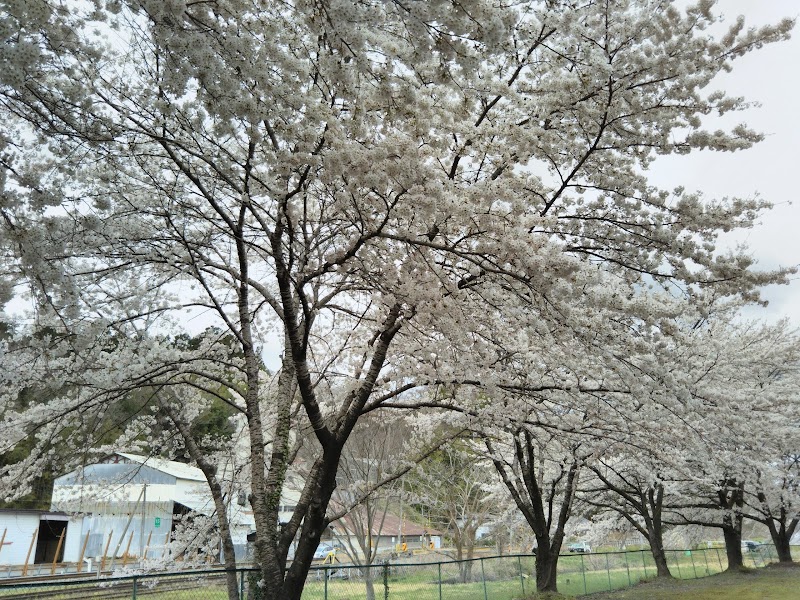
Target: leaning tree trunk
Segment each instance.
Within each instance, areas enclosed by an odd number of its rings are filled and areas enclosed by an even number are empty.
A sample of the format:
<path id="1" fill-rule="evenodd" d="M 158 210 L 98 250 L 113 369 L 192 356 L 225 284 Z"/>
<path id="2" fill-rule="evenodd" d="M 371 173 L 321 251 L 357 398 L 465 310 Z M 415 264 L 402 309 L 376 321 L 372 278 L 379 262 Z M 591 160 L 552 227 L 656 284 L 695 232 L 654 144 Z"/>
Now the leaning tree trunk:
<path id="1" fill-rule="evenodd" d="M 656 567 L 658 577 L 671 578 L 672 576 L 668 565 L 665 551 L 663 547 L 663 540 L 659 539 L 658 541 L 651 541 L 651 551 Z"/>
<path id="2" fill-rule="evenodd" d="M 179 432 L 186 448 L 192 458 L 203 473 L 214 501 L 223 553 L 223 558 L 226 576 L 226 585 L 229 600 L 239 600 L 239 589 L 237 575 L 237 566 L 235 556 L 235 552 L 228 515 L 228 508 L 225 503 L 223 490 L 217 477 L 217 468 L 206 459 L 202 450 L 195 441 L 189 426 L 169 405 L 165 405 L 163 408 L 169 420 L 175 425 Z"/>
<path id="3" fill-rule="evenodd" d="M 299 536 L 299 542 L 293 562 L 288 569 L 279 593 L 270 596 L 270 600 L 301 600 L 302 594 L 306 579 L 313 560 L 313 554 L 316 549 L 322 534 L 328 523 L 326 519 L 326 511 L 337 484 L 336 477 L 338 470 L 339 459 L 343 444 L 336 442 L 323 451 L 323 456 L 319 466 L 316 489 L 314 496 L 308 505 Z"/>
<path id="4" fill-rule="evenodd" d="M 774 543 L 779 562 L 782 563 L 793 563 L 790 542 L 788 538 L 780 535 L 772 538 Z"/>

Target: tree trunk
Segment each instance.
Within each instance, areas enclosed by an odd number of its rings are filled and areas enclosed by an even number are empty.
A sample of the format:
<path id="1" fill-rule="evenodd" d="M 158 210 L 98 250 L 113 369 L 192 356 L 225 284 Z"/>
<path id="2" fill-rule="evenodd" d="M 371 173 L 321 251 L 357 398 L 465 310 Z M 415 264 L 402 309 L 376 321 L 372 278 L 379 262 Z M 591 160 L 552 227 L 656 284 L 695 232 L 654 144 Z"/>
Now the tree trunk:
<path id="1" fill-rule="evenodd" d="M 558 554 L 551 551 L 547 544 L 537 549 L 536 562 L 536 582 L 537 592 L 557 592 L 557 572 Z"/>
<path id="2" fill-rule="evenodd" d="M 663 529 L 660 524 L 651 520 L 648 524 L 648 540 L 650 544 L 651 553 L 655 563 L 658 577 L 671 578 L 672 576 L 668 565 L 663 543 Z"/>
<path id="3" fill-rule="evenodd" d="M 326 511 L 337 484 L 336 479 L 343 442 L 336 441 L 323 450 L 323 455 L 315 463 L 307 480 L 300 502 L 309 499 L 298 536 L 298 542 L 294 558 L 278 586 L 265 585 L 264 600 L 300 600 L 309 570 L 313 561 L 313 555 L 328 522 L 326 516 Z"/>
<path id="4" fill-rule="evenodd" d="M 741 546 L 741 528 L 727 523 L 722 529 L 726 548 L 726 554 L 728 562 L 728 571 L 743 569 L 743 558 Z M 728 516 L 726 520 L 730 520 Z"/>
<path id="5" fill-rule="evenodd" d="M 366 600 L 375 600 L 375 596 L 374 581 L 372 570 L 369 566 L 363 570 L 364 578 L 366 589 Z"/>
<path id="6" fill-rule="evenodd" d="M 453 527 L 453 541 L 456 552 L 456 559 L 459 570 L 459 581 L 462 583 L 466 583 L 470 580 L 472 571 L 472 562 L 466 559 L 470 558 L 469 554 L 465 559 L 464 550 L 467 549 L 465 534 L 463 530 L 456 523 Z"/>
<path id="7" fill-rule="evenodd" d="M 464 560 L 466 561 L 459 562 L 460 579 L 461 583 L 467 583 L 471 580 L 472 576 L 472 571 L 473 561 L 469 560 Z"/>
<path id="8" fill-rule="evenodd" d="M 649 513 L 644 515 L 647 529 L 647 535 L 651 550 L 657 570 L 657 577 L 671 578 L 672 576 L 667 563 L 666 554 L 664 550 L 662 512 L 664 489 L 662 484 L 658 483 L 650 487 L 642 499 L 642 512 Z"/>
<path id="9" fill-rule="evenodd" d="M 580 462 L 575 457 L 562 473 L 565 479 L 560 495 L 551 490 L 543 489 L 537 478 L 534 444 L 532 435 L 527 431 L 523 431 L 521 436 L 515 435 L 514 444 L 516 457 L 520 465 L 520 474 L 513 482 L 503 462 L 493 458 L 493 462 L 505 485 L 536 536 L 537 544 L 536 569 L 537 590 L 541 592 L 557 592 L 557 566 L 559 555 L 564 538 L 564 530 L 571 513 L 571 508 L 577 486 Z M 552 520 L 554 506 L 560 500 L 561 505 L 557 512 L 556 517 Z M 493 454 L 492 444 L 486 440 L 487 449 Z"/>
<path id="10" fill-rule="evenodd" d="M 461 536 L 461 540 L 466 550 L 466 562 L 462 563 L 464 567 L 462 576 L 462 580 L 465 584 L 471 580 L 475 545 L 475 537 L 476 529 L 470 526 L 471 527 L 466 527 Z"/>
<path id="11" fill-rule="evenodd" d="M 663 547 L 663 543 L 659 542 L 658 544 L 654 543 L 651 543 L 651 551 L 656 567 L 658 577 L 671 578 L 672 576 L 667 561 L 666 554 Z"/>
<path id="12" fill-rule="evenodd" d="M 792 563 L 793 561 L 791 553 L 790 540 L 789 536 L 782 535 L 778 529 L 773 525 L 769 527 L 772 541 L 775 547 L 779 562 L 782 563 Z"/>
<path id="13" fill-rule="evenodd" d="M 215 506 L 218 527 L 222 546 L 228 596 L 229 600 L 239 600 L 239 593 L 237 575 L 237 566 L 235 556 L 235 551 L 228 516 L 228 508 L 225 503 L 223 490 L 216 475 L 217 467 L 207 461 L 202 451 L 193 438 L 189 425 L 169 406 L 164 406 L 164 410 L 170 419 L 175 425 L 183 439 L 184 445 L 192 458 L 203 473 L 209 487 Z"/>

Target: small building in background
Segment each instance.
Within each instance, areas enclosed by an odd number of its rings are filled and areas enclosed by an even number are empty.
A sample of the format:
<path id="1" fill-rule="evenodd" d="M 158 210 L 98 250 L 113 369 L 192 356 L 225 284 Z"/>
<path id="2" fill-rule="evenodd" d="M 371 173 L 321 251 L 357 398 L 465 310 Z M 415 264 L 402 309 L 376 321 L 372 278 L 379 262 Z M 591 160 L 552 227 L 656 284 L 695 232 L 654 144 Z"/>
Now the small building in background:
<path id="1" fill-rule="evenodd" d="M 207 482 L 201 470 L 185 463 L 123 452 L 115 452 L 94 463 L 58 477 L 54 481 L 50 510 L 7 508 L 0 511 L 0 566 L 16 566 L 59 563 L 81 563 L 83 568 L 91 561 L 92 569 L 125 566 L 141 559 L 173 561 L 185 560 L 215 562 L 222 560 L 215 505 Z M 225 498 L 237 562 L 245 563 L 252 559 L 255 522 L 246 487 L 228 485 Z M 280 498 L 279 522 L 289 522 L 300 496 L 299 491 L 288 488 Z M 182 536 L 182 522 L 196 526 Z M 182 540 L 195 545 L 181 554 Z M 222 480 L 229 481 L 222 466 L 219 475 Z"/>
<path id="2" fill-rule="evenodd" d="M 216 529 L 215 505 L 202 470 L 183 463 L 117 451 L 95 464 L 89 465 L 55 479 L 51 507 L 53 511 L 82 515 L 81 541 L 85 544 L 84 558 L 132 556 L 150 559 L 167 558 L 167 547 L 176 531 L 176 524 L 182 520 L 194 520 L 205 517 L 209 519 L 208 529 Z M 244 493 L 232 493 L 228 506 L 231 531 L 238 559 L 245 559 L 247 552 L 247 536 L 254 528 L 254 520 Z"/>
<path id="3" fill-rule="evenodd" d="M 377 549 L 377 554 L 382 554 L 394 552 L 409 553 L 422 550 L 435 550 L 440 548 L 442 544 L 442 533 L 432 528 L 423 526 L 391 513 L 377 515 L 373 520 L 369 537 L 373 548 Z M 367 536 L 364 524 L 354 520 L 353 515 L 346 515 L 329 526 L 331 535 L 330 542 L 348 552 L 357 552 L 360 556 L 361 552 L 358 538 L 362 535 Z"/>
<path id="4" fill-rule="evenodd" d="M 72 516 L 63 512 L 13 508 L 0 510 L 0 566 L 23 565 L 37 565 L 68 562 L 75 562 L 78 558 L 80 551 L 82 524 L 82 516 Z"/>

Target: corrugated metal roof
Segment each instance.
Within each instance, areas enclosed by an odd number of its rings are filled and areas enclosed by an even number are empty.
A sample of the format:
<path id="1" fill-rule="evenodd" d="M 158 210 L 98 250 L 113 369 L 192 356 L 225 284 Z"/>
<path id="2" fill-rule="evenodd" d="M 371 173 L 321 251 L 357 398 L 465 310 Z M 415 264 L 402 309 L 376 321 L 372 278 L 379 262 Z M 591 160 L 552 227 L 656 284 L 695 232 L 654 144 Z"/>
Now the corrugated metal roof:
<path id="1" fill-rule="evenodd" d="M 89 465 L 55 479 L 55 486 L 96 485 L 117 486 L 125 484 L 158 484 L 175 485 L 177 478 L 172 475 L 148 465 L 144 465 L 139 462 L 124 459 L 125 463 L 103 463 Z"/>
<path id="2" fill-rule="evenodd" d="M 154 457 L 144 456 L 121 452 L 115 453 L 134 462 L 151 467 L 180 479 L 205 482 L 205 477 L 200 469 L 180 462 L 166 460 Z"/>

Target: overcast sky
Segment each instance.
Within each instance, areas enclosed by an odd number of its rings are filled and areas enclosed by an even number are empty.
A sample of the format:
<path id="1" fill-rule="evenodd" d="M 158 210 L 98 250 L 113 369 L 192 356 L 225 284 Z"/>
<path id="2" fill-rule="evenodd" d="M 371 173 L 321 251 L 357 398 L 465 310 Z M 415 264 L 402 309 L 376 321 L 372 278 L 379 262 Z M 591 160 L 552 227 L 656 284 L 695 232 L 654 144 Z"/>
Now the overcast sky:
<path id="1" fill-rule="evenodd" d="M 729 196 L 750 197 L 757 194 L 773 203 L 775 208 L 764 216 L 757 227 L 728 238 L 729 243 L 745 242 L 762 267 L 791 266 L 800 263 L 800 125 L 800 27 L 795 27 L 793 39 L 757 50 L 736 61 L 732 72 L 719 77 L 713 86 L 757 102 L 761 105 L 735 115 L 729 122 L 743 122 L 766 135 L 766 139 L 751 149 L 733 154 L 705 152 L 685 156 L 660 159 L 653 169 L 651 178 L 654 184 L 671 188 L 683 184 L 687 189 L 702 191 L 708 199 Z M 732 21 L 740 14 L 745 16 L 747 25 L 751 26 L 777 22 L 783 17 L 797 18 L 800 14 L 800 0 L 718 0 L 717 9 Z M 787 315 L 800 327 L 800 274 L 787 286 L 770 286 L 763 295 L 770 301 L 767 308 L 748 311 L 750 316 L 773 320 Z"/>

